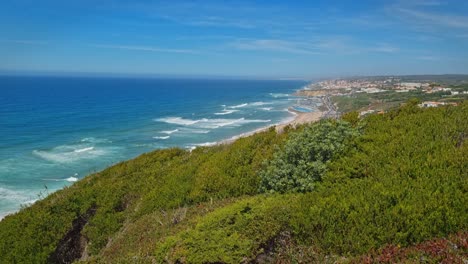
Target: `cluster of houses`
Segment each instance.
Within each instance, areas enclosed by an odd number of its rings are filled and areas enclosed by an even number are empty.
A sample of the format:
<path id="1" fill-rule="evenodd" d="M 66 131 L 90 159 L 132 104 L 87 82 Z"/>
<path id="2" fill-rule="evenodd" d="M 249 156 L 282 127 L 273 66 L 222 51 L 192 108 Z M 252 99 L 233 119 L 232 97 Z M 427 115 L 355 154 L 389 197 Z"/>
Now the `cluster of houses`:
<path id="1" fill-rule="evenodd" d="M 456 106 L 458 104 L 454 102 L 444 102 L 430 101 L 426 101 L 421 103 L 417 106 L 425 108 L 430 107 L 437 107 L 441 106 L 450 105 Z"/>

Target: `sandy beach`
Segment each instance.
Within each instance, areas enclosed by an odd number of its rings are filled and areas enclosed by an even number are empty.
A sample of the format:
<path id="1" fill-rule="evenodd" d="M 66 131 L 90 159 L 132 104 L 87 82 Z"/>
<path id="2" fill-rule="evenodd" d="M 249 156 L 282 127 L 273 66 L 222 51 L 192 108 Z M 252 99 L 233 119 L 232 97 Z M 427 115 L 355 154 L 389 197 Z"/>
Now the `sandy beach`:
<path id="1" fill-rule="evenodd" d="M 281 133 L 285 127 L 289 125 L 293 127 L 295 127 L 298 125 L 319 121 L 323 115 L 325 113 L 320 111 L 314 112 L 300 112 L 291 108 L 287 110 L 293 113 L 296 115 L 294 119 L 289 122 L 282 124 L 280 124 L 276 125 L 276 132 Z"/>
<path id="2" fill-rule="evenodd" d="M 285 127 L 290 126 L 295 127 L 298 125 L 315 122 L 319 121 L 323 117 L 325 112 L 320 111 L 312 112 L 300 112 L 296 110 L 295 111 L 292 107 L 287 110 L 295 115 L 295 116 L 292 120 L 282 123 L 274 125 L 275 129 L 276 129 L 277 133 L 282 133 Z M 237 139 L 250 136 L 254 134 L 266 131 L 273 126 L 268 126 L 249 132 L 238 135 L 229 139 L 223 140 L 212 145 L 219 145 L 230 144 L 237 140 Z"/>

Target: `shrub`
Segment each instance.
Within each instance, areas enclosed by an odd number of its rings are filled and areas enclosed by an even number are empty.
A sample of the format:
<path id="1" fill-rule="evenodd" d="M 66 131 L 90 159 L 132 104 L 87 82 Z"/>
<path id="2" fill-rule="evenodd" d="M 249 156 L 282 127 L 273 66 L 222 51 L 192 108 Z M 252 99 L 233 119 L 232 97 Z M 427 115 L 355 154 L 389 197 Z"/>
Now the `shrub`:
<path id="1" fill-rule="evenodd" d="M 266 168 L 260 173 L 261 177 L 261 185 L 260 190 L 263 192 L 277 192 L 281 193 L 292 192 L 307 192 L 313 190 L 316 182 L 320 180 L 326 171 L 328 163 L 336 156 L 343 152 L 349 139 L 358 134 L 357 131 L 347 122 L 339 120 L 328 120 L 309 125 L 302 130 L 292 135 L 285 145 L 283 149 L 278 150 L 274 155 L 271 161 L 269 161 Z"/>

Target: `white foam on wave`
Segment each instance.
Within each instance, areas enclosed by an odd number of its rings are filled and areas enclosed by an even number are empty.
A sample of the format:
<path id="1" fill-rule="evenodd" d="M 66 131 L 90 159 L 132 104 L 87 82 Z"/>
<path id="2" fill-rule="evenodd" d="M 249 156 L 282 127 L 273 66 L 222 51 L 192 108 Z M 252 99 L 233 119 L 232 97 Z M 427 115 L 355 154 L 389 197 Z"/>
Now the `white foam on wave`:
<path id="1" fill-rule="evenodd" d="M 22 203 L 22 205 L 24 205 L 28 206 L 33 204 L 39 200 L 37 199 L 30 199 L 32 200 L 28 200 Z"/>
<path id="2" fill-rule="evenodd" d="M 74 182 L 78 181 L 78 178 L 71 176 L 73 177 L 66 178 L 65 180 L 69 182 Z"/>
<path id="3" fill-rule="evenodd" d="M 229 109 L 226 109 L 222 110 L 222 112 L 214 113 L 216 115 L 224 115 L 231 114 L 235 112 L 237 112 L 240 110 L 233 110 L 235 109 L 227 110 Z"/>
<path id="4" fill-rule="evenodd" d="M 43 178 L 40 180 L 49 181 L 54 181 L 59 182 L 57 181 L 62 181 L 62 179 L 58 179 L 48 178 Z"/>
<path id="5" fill-rule="evenodd" d="M 224 127 L 236 127 L 251 123 L 266 123 L 272 121 L 270 120 L 263 120 L 255 119 L 257 120 L 250 119 L 241 118 L 237 119 L 203 119 L 195 125 L 198 126 L 196 127 L 214 129 Z"/>
<path id="6" fill-rule="evenodd" d="M 75 148 L 74 152 L 79 153 L 89 151 L 94 150 L 94 147 L 84 147 L 86 148 L 76 149 Z"/>
<path id="7" fill-rule="evenodd" d="M 81 138 L 80 142 L 87 143 L 111 143 L 113 142 L 107 139 L 104 139 L 91 137 L 87 137 L 82 139 Z"/>
<path id="8" fill-rule="evenodd" d="M 27 206 L 32 204 L 38 200 L 36 199 L 31 199 L 32 197 L 30 192 L 10 189 L 5 187 L 0 187 L 0 201 L 7 207 L 1 208 L 0 215 L 0 220 L 6 216 L 13 213 L 18 210 L 22 206 Z"/>
<path id="9" fill-rule="evenodd" d="M 81 144 L 75 145 L 65 145 L 59 146 L 49 150 L 35 150 L 31 153 L 45 160 L 56 163 L 71 163 L 79 160 L 86 159 L 90 159 L 107 154 L 109 148 L 97 148 L 94 146 L 88 146 Z"/>
<path id="10" fill-rule="evenodd" d="M 182 132 L 188 133 L 201 134 L 206 134 L 210 132 L 211 130 L 202 129 L 190 128 L 185 128 L 180 131 Z"/>
<path id="11" fill-rule="evenodd" d="M 269 118 L 268 120 L 262 119 L 247 119 L 241 118 L 240 124 L 241 122 L 241 124 L 258 123 L 267 123 L 272 121 Z"/>
<path id="12" fill-rule="evenodd" d="M 0 200 L 5 200 L 22 203 L 23 202 L 27 201 L 28 199 L 27 195 L 23 192 L 6 188 L 2 187 L 0 187 Z"/>
<path id="13" fill-rule="evenodd" d="M 274 102 L 270 102 L 256 101 L 258 102 L 246 103 L 245 103 L 237 105 L 226 107 L 232 109 L 248 107 L 253 107 L 258 106 L 269 105 L 274 104 Z M 225 109 L 224 111 L 226 111 Z"/>
<path id="14" fill-rule="evenodd" d="M 217 142 L 205 142 L 203 143 L 192 144 L 195 146 L 204 147 L 210 146 L 213 146 L 219 143 Z"/>
<path id="15" fill-rule="evenodd" d="M 168 139 L 171 137 L 169 136 L 155 136 L 152 138 L 157 139 L 162 139 L 163 140 Z"/>
<path id="16" fill-rule="evenodd" d="M 295 116 L 299 115 L 298 114 L 297 112 L 293 111 L 292 111 L 288 108 L 287 108 L 282 111 L 285 111 Z"/>
<path id="17" fill-rule="evenodd" d="M 197 143 L 191 144 L 185 147 L 191 151 L 192 151 L 198 147 L 208 147 L 213 146 L 219 144 L 219 142 L 206 142 L 202 143 Z"/>
<path id="18" fill-rule="evenodd" d="M 270 107 L 263 107 L 258 109 L 266 111 L 270 111 L 274 108 Z"/>
<path id="19" fill-rule="evenodd" d="M 271 96 L 275 98 L 288 97 L 290 96 L 290 94 L 278 93 L 270 93 L 270 97 Z"/>
<path id="20" fill-rule="evenodd" d="M 42 180 L 47 181 L 53 181 L 57 182 L 62 181 L 74 182 L 78 181 L 78 177 L 77 179 L 78 173 L 75 173 L 74 175 L 64 179 L 62 178 L 57 179 L 53 178 L 42 178 Z"/>
<path id="21" fill-rule="evenodd" d="M 228 107 L 230 108 L 240 108 L 245 107 L 249 104 L 247 103 L 242 103 L 242 104 L 231 106 Z"/>
<path id="22" fill-rule="evenodd" d="M 179 129 L 177 129 L 173 130 L 162 131 L 159 133 L 170 135 L 174 133 L 179 132 Z"/>
<path id="23" fill-rule="evenodd" d="M 222 127 L 235 127 L 250 123 L 266 123 L 272 120 L 248 119 L 243 118 L 235 119 L 211 119 L 205 118 L 196 120 L 186 119 L 179 117 L 169 117 L 167 118 L 161 118 L 157 120 L 159 121 L 173 124 L 177 124 L 186 126 L 190 126 L 198 128 L 209 129 L 214 129 Z"/>
<path id="24" fill-rule="evenodd" d="M 261 102 L 255 102 L 250 104 L 250 105 L 255 106 L 260 106 L 274 104 L 271 102 L 265 102 L 259 101 Z"/>
<path id="25" fill-rule="evenodd" d="M 167 117 L 163 118 L 155 119 L 155 121 L 163 122 L 171 124 L 184 125 L 192 125 L 198 122 L 199 122 L 199 120 L 195 120 L 185 119 L 181 117 Z"/>

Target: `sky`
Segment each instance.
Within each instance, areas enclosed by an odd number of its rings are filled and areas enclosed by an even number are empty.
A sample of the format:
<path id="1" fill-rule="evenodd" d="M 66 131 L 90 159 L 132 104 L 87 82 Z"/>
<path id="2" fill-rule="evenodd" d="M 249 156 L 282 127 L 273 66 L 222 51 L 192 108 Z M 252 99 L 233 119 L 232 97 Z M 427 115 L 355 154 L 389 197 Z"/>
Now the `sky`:
<path id="1" fill-rule="evenodd" d="M 0 0 L 0 72 L 11 73 L 77 73 L 131 75 L 238 76 L 276 78 L 308 78 L 365 75 L 387 75 L 468 73 L 468 1 L 411 0 L 335 1 L 276 1 L 210 1 L 80 0 L 41 0 Z"/>

